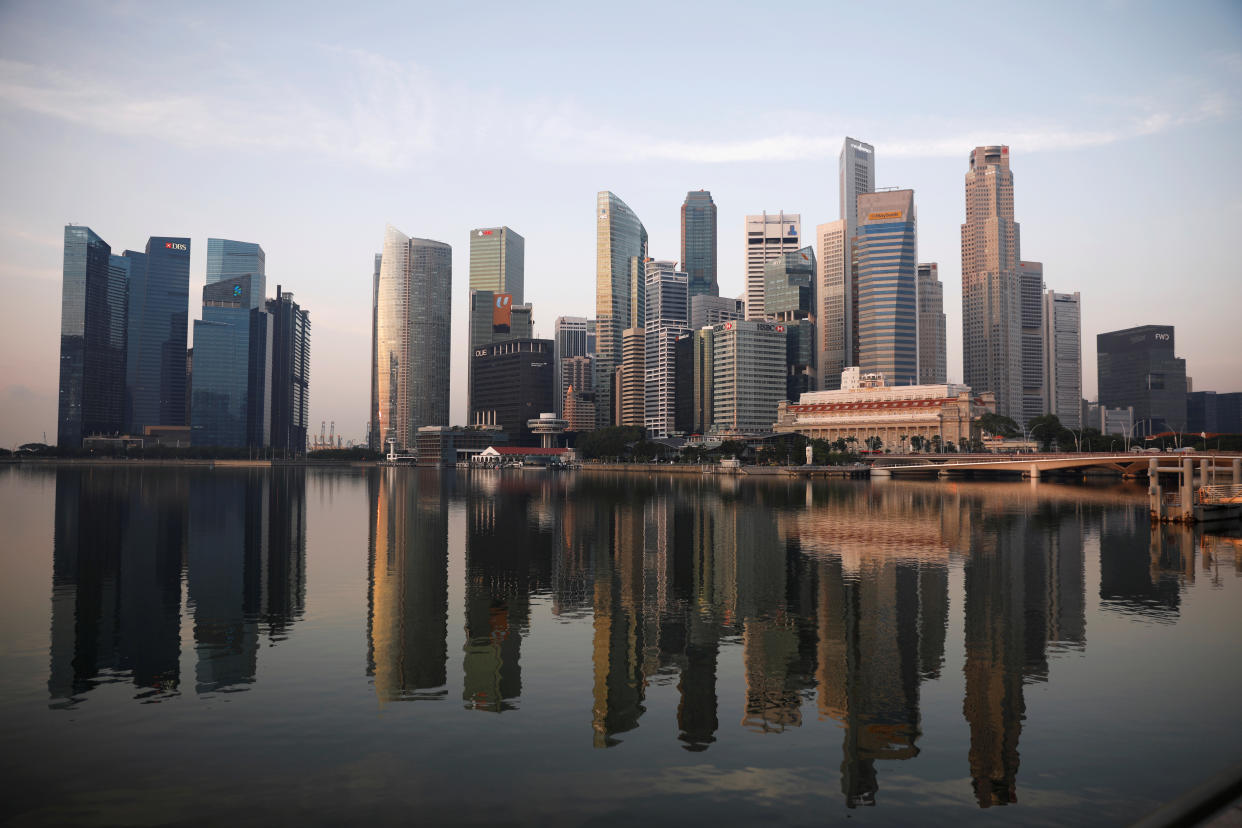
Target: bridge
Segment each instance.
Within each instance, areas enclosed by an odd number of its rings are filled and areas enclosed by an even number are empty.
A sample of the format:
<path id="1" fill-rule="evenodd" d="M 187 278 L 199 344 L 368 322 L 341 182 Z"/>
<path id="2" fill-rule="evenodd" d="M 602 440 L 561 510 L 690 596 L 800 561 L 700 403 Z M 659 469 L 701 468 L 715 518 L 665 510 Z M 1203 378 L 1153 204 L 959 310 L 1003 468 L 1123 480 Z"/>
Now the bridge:
<path id="1" fill-rule="evenodd" d="M 1010 454 L 937 454 L 887 455 L 877 458 L 872 465 L 871 474 L 873 478 L 935 474 L 942 476 L 969 473 L 1021 474 L 1036 479 L 1048 472 L 1097 468 L 1115 471 L 1125 476 L 1147 475 L 1153 463 L 1172 461 L 1178 464 L 1178 473 L 1187 459 L 1199 466 L 1205 483 L 1211 478 L 1229 476 L 1234 483 L 1242 483 L 1242 453 L 1201 452 L 1153 453 L 1085 453 Z"/>

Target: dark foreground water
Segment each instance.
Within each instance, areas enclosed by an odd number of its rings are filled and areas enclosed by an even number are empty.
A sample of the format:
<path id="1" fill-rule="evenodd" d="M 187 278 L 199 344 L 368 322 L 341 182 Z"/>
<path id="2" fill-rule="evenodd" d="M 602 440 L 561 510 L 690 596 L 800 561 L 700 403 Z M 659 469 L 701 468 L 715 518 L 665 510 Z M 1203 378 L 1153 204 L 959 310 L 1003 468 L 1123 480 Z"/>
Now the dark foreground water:
<path id="1" fill-rule="evenodd" d="M 1125 823 L 1242 759 L 1242 591 L 1236 538 L 1148 526 L 1142 490 L 1132 484 L 837 482 L 411 470 L 192 470 L 135 467 L 0 469 L 0 746 L 0 820 L 17 825 L 316 824 L 821 825 L 850 819 L 889 824 L 1006 822 L 1091 825 Z"/>

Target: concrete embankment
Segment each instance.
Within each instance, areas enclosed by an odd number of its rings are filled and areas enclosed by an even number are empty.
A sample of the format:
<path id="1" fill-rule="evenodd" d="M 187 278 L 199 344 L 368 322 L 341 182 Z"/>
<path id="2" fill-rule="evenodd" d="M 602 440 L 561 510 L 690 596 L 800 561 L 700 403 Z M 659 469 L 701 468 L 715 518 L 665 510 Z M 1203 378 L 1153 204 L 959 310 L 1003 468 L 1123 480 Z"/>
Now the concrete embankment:
<path id="1" fill-rule="evenodd" d="M 868 467 L 850 466 L 757 466 L 724 467 L 717 464 L 710 464 L 610 463 L 584 463 L 579 470 L 588 472 L 597 471 L 655 474 L 687 474 L 691 475 L 718 474 L 741 476 L 829 477 L 853 477 L 864 478 L 869 475 Z"/>

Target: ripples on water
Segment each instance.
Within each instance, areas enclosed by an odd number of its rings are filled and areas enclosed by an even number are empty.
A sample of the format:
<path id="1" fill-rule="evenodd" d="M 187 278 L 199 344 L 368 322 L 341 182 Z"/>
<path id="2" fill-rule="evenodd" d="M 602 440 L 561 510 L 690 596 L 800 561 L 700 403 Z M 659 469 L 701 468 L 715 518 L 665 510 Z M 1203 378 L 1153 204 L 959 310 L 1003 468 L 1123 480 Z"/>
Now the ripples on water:
<path id="1" fill-rule="evenodd" d="M 224 726 L 240 746 L 271 736 L 308 752 L 295 763 L 369 762 L 375 751 L 441 780 L 417 794 L 423 804 L 479 795 L 471 779 L 508 779 L 507 819 L 577 823 L 610 801 L 625 775 L 656 772 L 605 813 L 670 815 L 671 800 L 697 817 L 744 824 L 762 816 L 810 823 L 872 805 L 895 822 L 960 820 L 981 808 L 1019 803 L 1019 819 L 1092 822 L 1132 818 L 1195 780 L 1169 779 L 1160 791 L 1138 781 L 1158 775 L 1155 759 L 1115 753 L 1127 728 L 1155 751 L 1194 744 L 1197 726 L 1141 721 L 1177 683 L 1164 674 L 1191 635 L 1236 659 L 1213 677 L 1212 699 L 1239 691 L 1236 638 L 1218 625 L 1242 620 L 1236 597 L 1238 538 L 1147 526 L 1142 490 L 1130 484 L 826 482 L 393 469 L 335 472 L 90 467 L 0 472 L 11 502 L 35 502 L 39 484 L 53 490 L 52 531 L 19 553 L 51 569 L 49 665 L 40 678 L 16 645 L 0 663 L 16 677 L 5 685 L 4 714 L 37 760 L 11 769 L 27 783 L 18 810 L 34 823 L 62 820 L 48 799 L 92 789 L 89 768 L 73 784 L 57 782 L 48 745 L 70 752 L 88 739 L 119 740 L 160 759 L 160 772 L 183 786 L 219 776 L 186 756 L 218 746 L 209 729 Z M 317 769 L 324 794 L 345 784 L 357 809 L 306 813 L 311 823 L 367 814 L 393 817 L 391 782 L 359 798 L 347 771 Z M 244 789 L 188 819 L 212 822 L 240 808 L 266 813 Z M 155 771 L 132 756 L 111 770 L 141 780 Z M 468 805 L 439 812 L 448 821 L 488 821 Z M 310 768 L 268 782 L 289 795 Z M 1217 770 L 1238 754 L 1230 739 L 1211 758 Z M 535 807 L 551 791 L 566 801 L 558 810 Z M 135 703 L 164 703 L 149 715 L 124 712 Z M 1029 744 L 1038 764 L 1018 772 Z M 9 623 L 34 626 L 35 609 Z M 38 709 L 31 687 L 46 681 Z M 1204 618 L 1183 618 L 1188 603 Z"/>

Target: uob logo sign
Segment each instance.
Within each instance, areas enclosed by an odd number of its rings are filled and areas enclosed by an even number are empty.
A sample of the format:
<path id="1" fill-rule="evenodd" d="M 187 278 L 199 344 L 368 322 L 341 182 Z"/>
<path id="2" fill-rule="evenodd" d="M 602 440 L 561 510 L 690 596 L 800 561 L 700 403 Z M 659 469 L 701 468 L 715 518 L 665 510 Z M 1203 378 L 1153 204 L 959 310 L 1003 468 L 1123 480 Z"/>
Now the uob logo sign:
<path id="1" fill-rule="evenodd" d="M 496 332 L 508 332 L 511 324 L 512 294 L 496 294 L 493 312 L 493 327 Z"/>

